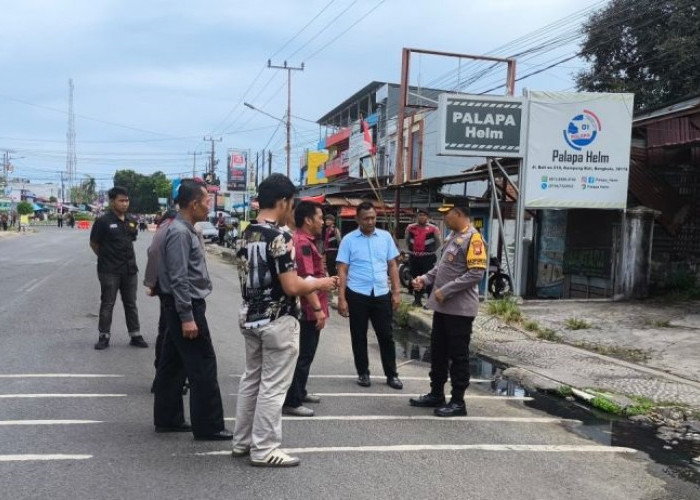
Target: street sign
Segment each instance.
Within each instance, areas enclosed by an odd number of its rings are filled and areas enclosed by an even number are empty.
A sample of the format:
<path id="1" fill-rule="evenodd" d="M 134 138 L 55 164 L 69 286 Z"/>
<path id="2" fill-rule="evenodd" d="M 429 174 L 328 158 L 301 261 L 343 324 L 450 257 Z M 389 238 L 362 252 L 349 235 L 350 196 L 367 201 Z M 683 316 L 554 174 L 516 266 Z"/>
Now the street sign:
<path id="1" fill-rule="evenodd" d="M 633 99 L 633 94 L 617 93 L 583 93 L 541 92 L 529 92 L 529 130 L 525 179 L 524 199 L 526 208 L 577 208 L 624 209 L 627 205 Z"/>
<path id="2" fill-rule="evenodd" d="M 439 154 L 454 156 L 511 157 L 522 157 L 524 152 L 525 115 L 523 98 L 494 96 L 476 96 L 461 94 L 440 94 L 438 108 L 440 120 Z"/>

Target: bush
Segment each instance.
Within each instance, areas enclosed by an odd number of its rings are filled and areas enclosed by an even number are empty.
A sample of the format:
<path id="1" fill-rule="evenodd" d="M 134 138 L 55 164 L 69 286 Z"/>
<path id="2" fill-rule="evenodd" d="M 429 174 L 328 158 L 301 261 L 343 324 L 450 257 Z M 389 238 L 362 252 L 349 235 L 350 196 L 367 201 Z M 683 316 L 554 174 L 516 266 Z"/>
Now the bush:
<path id="1" fill-rule="evenodd" d="M 519 322 L 522 318 L 522 314 L 515 300 L 509 296 L 501 299 L 489 301 L 487 307 L 488 314 L 498 317 L 509 323 L 512 322 Z"/>
<path id="2" fill-rule="evenodd" d="M 94 220 L 94 216 L 90 213 L 79 212 L 74 214 L 74 220 L 77 221 L 92 221 Z"/>
<path id="3" fill-rule="evenodd" d="M 29 215 L 34 213 L 33 205 L 30 203 L 26 201 L 22 201 L 17 204 L 17 205 L 16 209 L 18 214 L 21 215 Z"/>
<path id="4" fill-rule="evenodd" d="M 587 329 L 591 327 L 591 324 L 584 320 L 577 318 L 573 317 L 568 319 L 567 319 L 565 323 L 567 328 L 571 330 L 576 330 Z"/>

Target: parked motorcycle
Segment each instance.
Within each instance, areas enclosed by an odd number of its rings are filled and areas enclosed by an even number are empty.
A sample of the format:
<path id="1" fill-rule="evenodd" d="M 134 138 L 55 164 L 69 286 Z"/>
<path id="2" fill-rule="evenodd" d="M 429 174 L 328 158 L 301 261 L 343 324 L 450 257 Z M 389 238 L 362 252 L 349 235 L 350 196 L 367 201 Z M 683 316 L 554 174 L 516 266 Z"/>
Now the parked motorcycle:
<path id="1" fill-rule="evenodd" d="M 238 239 L 238 232 L 236 228 L 232 228 L 227 230 L 224 236 L 224 246 L 227 248 L 234 248 Z"/>
<path id="2" fill-rule="evenodd" d="M 412 276 L 410 267 L 409 252 L 402 251 L 398 257 L 399 267 L 399 276 L 401 284 L 406 288 L 410 290 L 411 286 Z"/>
<path id="3" fill-rule="evenodd" d="M 489 259 L 488 282 L 488 291 L 494 298 L 498 299 L 508 295 L 512 294 L 513 288 L 512 282 L 510 276 L 502 270 L 500 261 L 496 257 L 492 257 Z"/>

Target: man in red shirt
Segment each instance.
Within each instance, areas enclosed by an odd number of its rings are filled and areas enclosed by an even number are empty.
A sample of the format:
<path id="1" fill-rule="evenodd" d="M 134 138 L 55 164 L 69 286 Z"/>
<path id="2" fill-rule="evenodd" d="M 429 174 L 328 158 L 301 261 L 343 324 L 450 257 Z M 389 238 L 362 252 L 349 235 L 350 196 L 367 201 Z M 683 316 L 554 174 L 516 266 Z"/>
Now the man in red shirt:
<path id="1" fill-rule="evenodd" d="M 317 291 L 301 298 L 301 309 L 299 354 L 292 382 L 285 399 L 282 413 L 298 416 L 314 416 L 314 410 L 303 405 L 303 403 L 320 403 L 320 397 L 307 393 L 306 387 L 311 365 L 315 355 L 321 332 L 329 315 L 327 292 Z M 316 240 L 321 234 L 324 222 L 321 204 L 302 200 L 295 208 L 294 215 L 296 229 L 293 235 L 293 241 L 298 276 L 307 279 L 325 277 L 323 258 L 316 245 Z"/>
<path id="2" fill-rule="evenodd" d="M 427 211 L 423 209 L 419 209 L 417 215 L 417 222 L 409 225 L 406 230 L 405 235 L 405 240 L 409 256 L 409 265 L 413 279 L 426 273 L 433 268 L 437 260 L 436 253 L 441 244 L 439 228 L 429 222 L 429 215 Z M 414 298 L 414 306 L 422 306 L 421 301 L 424 290 L 413 290 Z M 430 294 L 430 289 L 427 289 L 428 295 Z"/>

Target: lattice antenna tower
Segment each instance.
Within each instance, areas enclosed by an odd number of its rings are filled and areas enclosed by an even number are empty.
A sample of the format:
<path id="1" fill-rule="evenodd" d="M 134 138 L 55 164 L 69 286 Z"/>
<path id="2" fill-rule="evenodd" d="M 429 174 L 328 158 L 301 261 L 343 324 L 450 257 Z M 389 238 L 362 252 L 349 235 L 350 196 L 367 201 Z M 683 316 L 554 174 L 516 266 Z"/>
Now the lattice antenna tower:
<path id="1" fill-rule="evenodd" d="M 73 104 L 74 84 L 72 79 L 69 79 L 69 100 L 68 117 L 67 146 L 66 168 L 69 191 L 74 185 L 77 164 L 77 160 L 75 146 L 75 139 L 76 135 L 75 130 L 75 120 Z"/>

